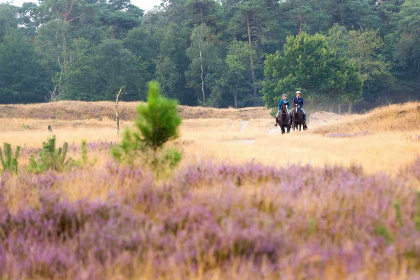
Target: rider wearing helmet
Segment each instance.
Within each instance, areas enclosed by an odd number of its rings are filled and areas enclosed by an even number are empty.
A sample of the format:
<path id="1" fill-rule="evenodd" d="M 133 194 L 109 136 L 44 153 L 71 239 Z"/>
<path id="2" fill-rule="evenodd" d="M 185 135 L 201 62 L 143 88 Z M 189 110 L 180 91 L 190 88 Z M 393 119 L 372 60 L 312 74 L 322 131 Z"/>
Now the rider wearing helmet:
<path id="1" fill-rule="evenodd" d="M 286 104 L 288 110 L 290 108 L 290 104 L 287 98 L 287 95 L 285 94 L 283 94 L 281 99 L 278 105 L 278 111 L 276 116 L 277 118 L 279 114 L 280 114 L 282 106 L 284 105 L 282 104 Z M 277 123 L 274 125 L 277 126 Z"/>
<path id="2" fill-rule="evenodd" d="M 304 124 L 303 124 L 305 129 L 306 125 L 306 113 L 303 108 L 304 102 L 302 96 L 301 98 L 301 93 L 302 92 L 298 91 L 296 92 L 296 96 L 293 101 L 293 104 L 297 104 L 299 109 L 301 109 L 303 114 Z"/>
<path id="3" fill-rule="evenodd" d="M 278 111 L 281 111 L 281 108 L 283 104 L 286 104 L 288 109 L 290 108 L 290 105 L 286 94 L 283 94 L 278 106 Z"/>

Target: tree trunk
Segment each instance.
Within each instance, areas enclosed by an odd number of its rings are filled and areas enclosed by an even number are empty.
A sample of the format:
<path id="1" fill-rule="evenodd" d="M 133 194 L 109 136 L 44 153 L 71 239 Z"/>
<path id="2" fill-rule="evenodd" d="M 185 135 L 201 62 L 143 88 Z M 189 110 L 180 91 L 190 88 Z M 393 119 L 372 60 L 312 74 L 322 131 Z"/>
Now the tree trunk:
<path id="1" fill-rule="evenodd" d="M 237 99 L 238 95 L 238 87 L 236 83 L 235 85 L 235 92 L 234 96 L 235 108 L 238 108 L 238 103 Z"/>
<path id="2" fill-rule="evenodd" d="M 339 16 L 340 14 L 340 19 L 341 25 L 344 25 L 344 20 L 342 12 L 342 5 L 339 3 L 342 1 L 337 1 Z"/>
<path id="3" fill-rule="evenodd" d="M 338 104 L 338 113 L 341 114 L 341 104 Z"/>
<path id="4" fill-rule="evenodd" d="M 333 106 L 330 106 L 329 108 L 329 112 L 332 113 L 333 111 Z"/>
<path id="5" fill-rule="evenodd" d="M 201 88 L 203 100 L 203 106 L 204 106 L 206 101 L 204 87 L 204 76 L 203 61 L 202 57 L 201 40 L 201 35 L 199 32 L 199 56 L 200 60 L 201 76 Z"/>
<path id="6" fill-rule="evenodd" d="M 254 104 L 256 107 L 257 103 L 257 90 L 256 85 L 255 72 L 253 59 L 252 50 L 252 44 L 251 31 L 250 27 L 249 16 L 247 16 L 247 25 L 248 37 L 248 41 L 250 49 L 250 63 L 251 73 L 253 85 L 254 100 Z"/>
<path id="7" fill-rule="evenodd" d="M 302 0 L 300 0 L 299 11 L 299 36 L 301 35 L 302 31 Z"/>
<path id="8" fill-rule="evenodd" d="M 204 87 L 204 75 L 203 64 L 202 55 L 201 46 L 200 49 L 200 56 L 201 72 L 201 87 L 203 99 L 203 107 L 206 101 Z"/>
<path id="9" fill-rule="evenodd" d="M 351 114 L 352 114 L 353 110 L 353 102 L 351 101 L 349 101 L 348 105 L 349 105 L 348 109 L 348 113 Z"/>
<path id="10" fill-rule="evenodd" d="M 119 111 L 118 109 L 119 97 L 123 90 L 124 90 L 125 86 L 122 86 L 118 92 L 117 92 L 116 96 L 116 100 L 114 108 L 116 117 L 116 124 L 117 134 L 119 137 L 120 125 Z"/>

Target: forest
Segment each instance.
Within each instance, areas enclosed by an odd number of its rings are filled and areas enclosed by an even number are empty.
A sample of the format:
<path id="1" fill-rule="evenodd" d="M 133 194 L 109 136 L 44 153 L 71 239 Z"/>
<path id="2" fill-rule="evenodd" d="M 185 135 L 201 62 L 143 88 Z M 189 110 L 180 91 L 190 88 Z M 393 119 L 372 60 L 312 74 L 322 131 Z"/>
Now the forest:
<path id="1" fill-rule="evenodd" d="M 292 95 L 294 91 L 301 90 L 305 98 L 314 103 L 319 103 L 340 111 L 342 104 L 351 111 L 353 107 L 359 110 L 388 102 L 402 102 L 420 99 L 420 0 L 191 0 L 164 0 L 153 10 L 146 13 L 128 0 L 41 0 L 37 3 L 24 3 L 21 8 L 8 4 L 0 4 L 0 104 L 45 102 L 59 100 L 79 100 L 86 101 L 115 100 L 116 93 L 124 86 L 120 100 L 129 101 L 145 100 L 147 96 L 147 83 L 151 80 L 158 81 L 165 96 L 190 106 L 233 107 L 261 106 L 274 107 L 283 93 Z"/>

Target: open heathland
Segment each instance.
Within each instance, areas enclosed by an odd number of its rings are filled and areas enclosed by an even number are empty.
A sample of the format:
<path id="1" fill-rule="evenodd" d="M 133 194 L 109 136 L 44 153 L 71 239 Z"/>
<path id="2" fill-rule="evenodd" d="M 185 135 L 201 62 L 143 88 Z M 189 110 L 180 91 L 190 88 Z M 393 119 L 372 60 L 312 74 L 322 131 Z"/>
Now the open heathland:
<path id="1" fill-rule="evenodd" d="M 384 107 L 364 115 L 341 115 L 325 112 L 313 112 L 309 118 L 309 130 L 282 135 L 280 129 L 273 126 L 275 122 L 265 108 L 223 109 L 180 107 L 180 115 L 185 117 L 181 126 L 181 138 L 175 142 L 184 152 L 183 164 L 211 159 L 215 162 L 245 163 L 251 161 L 279 167 L 285 167 L 293 163 L 308 164 L 321 167 L 326 164 L 343 166 L 360 165 L 369 173 L 386 172 L 394 176 L 398 173 L 399 169 L 412 163 L 420 153 L 420 114 L 418 102 Z M 42 142 L 53 135 L 57 136 L 57 142 L 61 145 L 65 141 L 74 146 L 80 145 L 83 139 L 93 143 L 117 143 L 121 140 L 116 131 L 112 103 L 108 102 L 89 103 L 81 102 L 54 102 L 49 104 L 0 106 L 1 117 L 0 122 L 0 143 L 6 142 L 22 146 L 22 163 L 26 162 L 30 155 L 24 151 L 41 147 Z M 135 103 L 120 103 L 120 112 L 130 112 L 131 118 L 122 118 L 121 129 L 132 127 L 135 114 Z M 98 161 L 103 163 L 110 159 L 108 150 L 101 150 Z M 75 120 L 71 118 L 70 110 L 80 119 Z M 101 117 L 100 111 L 108 112 Z M 11 118 L 4 118 L 10 113 Z M 49 125 L 53 131 L 47 130 Z M 48 117 L 57 116 L 53 119 Z"/>
<path id="2" fill-rule="evenodd" d="M 100 104 L 77 102 L 84 111 L 72 111 L 77 115 L 90 115 L 79 119 L 60 117 L 49 119 L 39 110 L 35 119 L 26 114 L 35 106 L 44 106 L 46 113 L 62 102 L 39 105 L 16 105 L 22 117 L 0 118 L 0 141 L 22 146 L 19 159 L 20 166 L 17 176 L 5 171 L 0 176 L 0 279 L 408 279 L 418 279 L 420 274 L 420 135 L 418 103 L 388 106 L 364 115 L 343 116 L 324 112 L 312 113 L 309 122 L 309 130 L 282 135 L 266 109 L 259 108 L 257 113 L 243 117 L 244 111 L 182 107 L 185 115 L 194 115 L 197 109 L 214 115 L 184 119 L 181 128 L 181 138 L 172 143 L 184 152 L 182 164 L 170 174 L 157 179 L 148 169 L 122 166 L 112 161 L 109 150 L 112 145 L 119 142 L 114 120 L 91 116 L 89 105 L 105 106 Z M 86 139 L 90 164 L 64 172 L 50 171 L 35 175 L 25 171 L 31 155 L 40 151 L 43 141 L 56 134 L 58 147 L 68 141 L 68 155 L 79 159 L 81 152 L 81 140 Z M 122 128 L 132 127 L 132 120 L 122 121 Z M 122 103 L 123 107 L 135 105 Z"/>

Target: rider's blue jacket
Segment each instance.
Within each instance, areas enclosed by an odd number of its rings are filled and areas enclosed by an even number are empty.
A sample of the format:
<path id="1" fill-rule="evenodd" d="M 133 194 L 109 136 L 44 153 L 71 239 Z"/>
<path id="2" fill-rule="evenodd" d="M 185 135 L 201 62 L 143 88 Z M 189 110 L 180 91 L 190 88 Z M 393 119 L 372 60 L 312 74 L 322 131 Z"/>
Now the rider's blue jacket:
<path id="1" fill-rule="evenodd" d="M 304 102 L 302 97 L 298 97 L 300 98 L 295 97 L 293 101 L 294 104 L 298 104 L 300 108 L 303 108 Z"/>
<path id="2" fill-rule="evenodd" d="M 290 108 L 290 105 L 288 100 L 287 98 L 285 102 L 283 99 L 281 99 L 278 106 L 278 110 L 281 111 L 281 108 L 284 103 L 286 104 L 288 109 Z"/>

